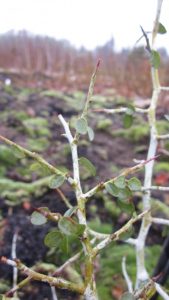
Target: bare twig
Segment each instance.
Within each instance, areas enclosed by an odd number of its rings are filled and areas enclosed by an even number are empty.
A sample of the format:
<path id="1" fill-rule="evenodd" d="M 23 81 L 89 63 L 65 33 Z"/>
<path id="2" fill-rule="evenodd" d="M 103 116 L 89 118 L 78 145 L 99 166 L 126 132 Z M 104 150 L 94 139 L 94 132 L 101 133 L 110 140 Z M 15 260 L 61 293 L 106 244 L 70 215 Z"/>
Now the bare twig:
<path id="1" fill-rule="evenodd" d="M 66 267 L 74 262 L 81 256 L 82 252 L 81 250 L 80 252 L 79 252 L 67 260 L 63 265 L 58 268 L 57 269 L 52 275 L 52 276 L 56 276 L 62 272 Z"/>
<path id="2" fill-rule="evenodd" d="M 163 148 L 159 148 L 158 151 L 158 152 L 163 154 L 167 156 L 169 156 L 169 151 Z"/>
<path id="3" fill-rule="evenodd" d="M 16 253 L 16 248 L 18 235 L 18 231 L 17 229 L 13 236 L 12 243 L 11 256 L 14 261 L 17 258 Z M 13 289 L 15 289 L 17 285 L 18 275 L 18 271 L 16 267 L 13 267 Z M 15 291 L 15 297 L 17 297 L 17 293 Z"/>
<path id="4" fill-rule="evenodd" d="M 157 137 L 156 135 L 157 139 L 169 139 L 169 134 L 165 134 L 163 135 L 157 135 Z"/>
<path id="5" fill-rule="evenodd" d="M 169 225 L 169 220 L 161 218 L 154 218 L 154 217 L 151 219 L 153 223 L 164 225 Z"/>
<path id="6" fill-rule="evenodd" d="M 28 277 L 30 281 L 30 278 L 34 280 L 45 282 L 52 286 L 58 287 L 62 289 L 65 289 L 70 290 L 76 292 L 80 293 L 78 294 L 83 294 L 84 292 L 84 286 L 80 285 L 81 284 L 76 284 L 59 277 L 58 278 L 42 274 L 33 270 L 25 265 L 19 260 L 12 260 L 8 259 L 5 257 L 1 257 L 0 261 L 7 264 L 17 268 L 24 274 L 28 276 Z"/>
<path id="7" fill-rule="evenodd" d="M 31 279 L 32 278 L 28 276 L 28 277 L 23 280 L 14 287 L 7 292 L 6 294 L 7 298 L 8 296 L 11 297 L 20 289 L 29 283 L 30 283 Z"/>
<path id="8" fill-rule="evenodd" d="M 98 112 L 103 112 L 108 114 L 112 114 L 123 113 L 127 112 L 128 108 L 126 107 L 118 107 L 120 108 L 110 109 L 103 109 L 105 108 L 101 109 L 95 109 L 91 111 Z M 148 109 L 144 109 L 136 107 L 135 108 L 135 112 L 145 114 L 148 112 Z"/>
<path id="9" fill-rule="evenodd" d="M 140 26 L 141 30 L 146 41 L 146 48 L 149 53 L 151 53 L 151 49 L 149 39 L 147 35 L 147 32 L 145 32 L 142 26 Z"/>
<path id="10" fill-rule="evenodd" d="M 139 288 L 134 294 L 134 299 L 139 300 L 145 299 L 147 300 L 151 299 L 151 297 L 155 294 L 156 290 L 155 283 L 154 281 L 150 279 L 147 283 L 142 286 L 144 287 Z"/>
<path id="11" fill-rule="evenodd" d="M 67 198 L 59 188 L 56 189 L 56 190 L 65 204 L 68 208 L 72 208 L 72 206 Z"/>
<path id="12" fill-rule="evenodd" d="M 90 235 L 94 236 L 97 240 L 102 240 L 107 238 L 110 237 L 111 234 L 106 234 L 94 231 L 95 230 L 91 230 L 88 226 L 88 230 L 90 234 Z M 136 239 L 130 238 L 129 238 L 125 240 L 125 244 L 126 243 L 133 245 L 136 245 Z"/>
<path id="13" fill-rule="evenodd" d="M 58 300 L 57 293 L 56 295 L 56 290 L 54 286 L 51 286 L 51 291 L 53 300 Z"/>
<path id="14" fill-rule="evenodd" d="M 97 192 L 104 189 L 106 184 L 110 182 L 111 182 L 115 181 L 118 177 L 123 176 L 127 176 L 129 175 L 137 172 L 144 167 L 144 166 L 152 161 L 153 161 L 159 156 L 155 156 L 150 158 L 146 160 L 145 160 L 138 164 L 133 167 L 129 168 L 128 168 L 121 172 L 118 176 L 111 179 L 105 182 L 102 182 L 92 189 L 87 192 L 88 193 L 83 194 L 83 196 L 86 200 L 87 199 L 91 197 Z"/>
<path id="15" fill-rule="evenodd" d="M 137 240 L 136 249 L 136 261 L 137 265 L 136 286 L 137 290 L 145 281 L 149 279 L 149 275 L 146 269 L 145 264 L 145 244 L 146 240 L 151 224 L 151 215 L 147 213 L 143 218 Z M 157 147 L 157 139 L 156 116 L 156 111 L 157 103 L 159 98 L 160 90 L 160 86 L 158 74 L 158 69 L 152 65 L 151 70 L 153 90 L 151 102 L 148 113 L 148 117 L 150 129 L 150 140 L 147 158 L 148 159 L 156 155 Z M 145 191 L 143 195 L 143 210 L 151 208 L 151 200 L 150 202 L 151 194 L 152 179 L 153 173 L 154 161 L 152 160 L 149 165 L 146 165 L 145 168 L 144 187 Z M 157 35 L 159 24 L 159 20 L 162 2 L 162 0 L 158 0 L 158 2 L 155 22 L 154 24 L 152 36 L 152 43 L 151 47 L 147 45 L 151 52 L 154 48 L 155 40 Z M 146 34 L 145 37 L 146 39 Z"/>
<path id="16" fill-rule="evenodd" d="M 169 191 L 169 187 L 161 186 L 152 186 L 150 187 L 145 187 L 147 188 L 143 187 L 142 188 L 141 190 L 143 191 L 152 190 Z"/>
<path id="17" fill-rule="evenodd" d="M 160 86 L 162 87 L 159 88 L 163 91 L 169 91 L 169 87 Z"/>
<path id="18" fill-rule="evenodd" d="M 61 175 L 66 177 L 70 184 L 73 184 L 72 179 L 69 175 L 62 172 L 58 169 L 54 167 L 50 164 L 38 154 L 34 152 L 32 152 L 23 147 L 0 135 L 0 140 L 1 140 L 10 146 L 14 147 L 17 151 L 18 150 L 25 155 L 35 160 L 41 165 L 43 166 L 51 172 L 49 173 Z"/>
<path id="19" fill-rule="evenodd" d="M 130 219 L 124 226 L 114 233 L 111 234 L 98 244 L 93 248 L 93 256 L 96 256 L 100 251 L 101 250 L 108 246 L 112 241 L 116 241 L 119 240 L 121 235 L 129 230 L 132 225 L 136 222 L 141 219 L 147 214 L 150 212 L 147 210 L 143 212 L 142 213 L 135 217 Z"/>
<path id="20" fill-rule="evenodd" d="M 129 292 L 132 293 L 133 293 L 133 285 L 131 280 L 127 272 L 126 265 L 126 257 L 123 257 L 122 260 L 122 272 L 126 282 L 128 289 Z"/>
<path id="21" fill-rule="evenodd" d="M 100 64 L 100 60 L 98 60 L 96 67 L 92 75 L 89 86 L 87 98 L 84 109 L 82 113 L 82 117 L 85 117 L 87 115 L 88 111 L 89 105 L 92 99 L 94 88 L 96 77 Z"/>
<path id="22" fill-rule="evenodd" d="M 157 291 L 161 297 L 165 300 L 169 300 L 169 296 L 164 290 L 161 286 L 160 284 L 156 283 L 155 282 L 155 286 Z"/>

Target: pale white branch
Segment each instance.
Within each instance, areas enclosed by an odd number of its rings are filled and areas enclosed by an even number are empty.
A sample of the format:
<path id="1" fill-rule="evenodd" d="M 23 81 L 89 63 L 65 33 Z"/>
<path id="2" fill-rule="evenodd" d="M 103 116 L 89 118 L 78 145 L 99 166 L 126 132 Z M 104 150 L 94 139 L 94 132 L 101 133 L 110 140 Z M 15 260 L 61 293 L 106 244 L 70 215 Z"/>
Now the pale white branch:
<path id="1" fill-rule="evenodd" d="M 56 290 L 54 286 L 51 286 L 52 299 L 54 300 L 58 300 L 57 293 L 56 295 Z"/>
<path id="2" fill-rule="evenodd" d="M 160 86 L 162 87 L 159 88 L 163 91 L 169 91 L 169 87 Z"/>
<path id="3" fill-rule="evenodd" d="M 167 156 L 169 156 L 169 151 L 165 149 L 161 148 L 160 149 L 159 147 L 158 152 L 163 154 Z"/>
<path id="4" fill-rule="evenodd" d="M 93 250 L 93 256 L 96 256 L 100 250 L 104 249 L 107 246 L 114 240 L 115 241 L 119 240 L 121 235 L 129 230 L 130 227 L 136 222 L 144 217 L 144 216 L 150 211 L 146 210 L 134 218 L 132 218 L 121 228 L 115 232 L 111 234 L 102 241 L 95 246 Z"/>
<path id="5" fill-rule="evenodd" d="M 165 225 L 169 225 L 169 220 L 161 218 L 152 218 L 152 222 L 158 224 Z"/>
<path id="6" fill-rule="evenodd" d="M 80 179 L 79 164 L 78 154 L 77 147 L 77 141 L 75 141 L 72 135 L 70 130 L 69 125 L 65 120 L 62 115 L 59 115 L 58 117 L 63 126 L 65 131 L 65 135 L 69 142 L 71 150 L 73 167 L 73 172 L 74 184 L 77 201 L 79 206 L 81 206 L 83 197 L 83 193 L 82 191 Z M 78 209 L 77 212 L 79 223 L 87 225 L 86 224 L 86 219 L 82 213 L 80 209 Z"/>
<path id="7" fill-rule="evenodd" d="M 93 236 L 98 240 L 102 240 L 107 238 L 111 236 L 111 234 L 106 234 L 98 232 L 97 232 L 88 228 L 89 233 Z M 123 242 L 133 245 L 137 244 L 136 243 L 136 239 L 130 238 L 126 240 Z"/>
<path id="8" fill-rule="evenodd" d="M 165 134 L 163 135 L 157 135 L 157 137 L 156 135 L 157 139 L 169 139 L 169 134 Z"/>
<path id="9" fill-rule="evenodd" d="M 18 234 L 18 232 L 16 231 L 13 236 L 12 243 L 11 256 L 14 261 L 17 257 L 16 254 L 16 249 Z M 15 288 L 17 284 L 18 275 L 18 271 L 16 267 L 13 267 L 13 288 Z"/>
<path id="10" fill-rule="evenodd" d="M 150 163 L 152 166 L 152 163 L 155 159 L 156 158 L 155 155 L 151 157 L 150 157 L 146 160 L 142 160 L 141 163 L 138 164 L 130 168 L 128 168 L 121 172 L 118 176 L 111 179 L 105 182 L 101 182 L 101 183 L 97 185 L 86 193 L 84 194 L 83 195 L 85 199 L 87 199 L 91 197 L 96 193 L 99 191 L 104 189 L 106 184 L 110 182 L 112 182 L 118 178 L 118 177 L 123 176 L 127 176 L 131 174 L 133 174 L 137 172 L 145 166 Z"/>
<path id="11" fill-rule="evenodd" d="M 69 259 L 62 265 L 58 268 L 57 269 L 55 273 L 52 275 L 54 276 L 62 272 L 66 267 L 74 262 L 79 258 L 82 253 L 83 252 L 79 252 L 73 256 Z"/>
<path id="12" fill-rule="evenodd" d="M 71 149 L 73 165 L 73 170 L 75 183 L 78 185 L 79 192 L 81 192 L 82 194 L 80 182 L 79 166 L 77 150 L 77 146 L 72 135 L 68 124 L 65 120 L 62 115 L 59 115 L 58 117 L 61 122 L 63 126 L 65 131 L 65 135 L 69 142 Z"/>
<path id="13" fill-rule="evenodd" d="M 149 187 L 142 187 L 142 191 L 153 190 L 168 191 L 169 191 L 169 187 L 161 186 L 153 186 Z"/>
<path id="14" fill-rule="evenodd" d="M 128 108 L 126 107 L 118 107 L 120 108 L 110 109 L 97 109 L 94 111 L 100 112 L 104 112 L 108 114 L 124 113 L 127 112 Z M 143 114 L 148 112 L 148 109 L 144 109 L 136 107 L 135 110 L 135 112 L 139 113 L 143 113 Z"/>
<path id="15" fill-rule="evenodd" d="M 126 257 L 123 257 L 122 260 L 122 272 L 126 282 L 128 289 L 129 292 L 132 293 L 133 293 L 133 285 L 131 280 L 127 272 L 126 265 Z"/>
<path id="16" fill-rule="evenodd" d="M 156 116 L 156 109 L 159 97 L 160 91 L 161 91 L 160 86 L 158 75 L 158 70 L 152 64 L 151 71 L 151 76 L 152 80 L 153 90 L 151 101 L 148 113 L 148 118 L 150 130 L 150 139 L 147 157 L 147 159 L 156 155 L 157 147 L 157 139 Z M 142 222 L 138 236 L 137 240 L 136 249 L 136 262 L 137 266 L 136 283 L 136 289 L 138 289 L 140 285 L 142 285 L 145 281 L 149 279 L 149 275 L 146 269 L 145 262 L 145 246 L 146 240 L 151 224 L 151 215 L 149 214 L 144 216 Z M 151 193 L 152 181 L 153 173 L 154 161 L 151 161 L 150 164 L 145 166 L 144 187 L 145 191 L 143 194 L 143 209 L 151 209 Z M 158 31 L 160 14 L 161 10 L 162 0 L 158 0 L 157 3 L 156 17 L 155 20 L 152 33 L 152 42 L 151 49 L 154 49 L 155 42 Z"/>
<path id="17" fill-rule="evenodd" d="M 169 296 L 164 290 L 158 283 L 155 283 L 155 286 L 157 291 L 161 297 L 165 300 L 169 300 Z"/>
<path id="18" fill-rule="evenodd" d="M 102 240 L 110 236 L 110 234 L 106 234 L 98 232 L 97 232 L 93 230 L 88 227 L 88 231 L 90 235 L 94 236 L 96 239 L 101 240 Z"/>
<path id="19" fill-rule="evenodd" d="M 135 246 L 137 242 L 137 239 L 131 238 L 129 238 L 124 241 L 124 242 L 131 245 Z"/>
<path id="20" fill-rule="evenodd" d="M 17 267 L 17 266 L 16 262 L 10 259 L 4 258 L 6 257 L 1 257 L 1 261 L 8 265 L 12 266 L 13 267 Z"/>

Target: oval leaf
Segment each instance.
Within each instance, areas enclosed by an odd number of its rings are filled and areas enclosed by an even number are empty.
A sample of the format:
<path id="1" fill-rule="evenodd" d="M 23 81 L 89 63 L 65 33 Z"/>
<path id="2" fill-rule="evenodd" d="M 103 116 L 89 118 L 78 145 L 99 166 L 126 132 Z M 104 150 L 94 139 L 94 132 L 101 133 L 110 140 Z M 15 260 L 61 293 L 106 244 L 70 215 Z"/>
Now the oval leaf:
<path id="1" fill-rule="evenodd" d="M 128 292 L 126 292 L 121 296 L 120 300 L 135 300 L 135 298 L 132 293 Z"/>
<path id="2" fill-rule="evenodd" d="M 128 187 L 124 188 L 119 190 L 118 198 L 122 201 L 127 201 L 132 195 L 132 193 Z"/>
<path id="3" fill-rule="evenodd" d="M 152 66 L 156 69 L 158 69 L 160 64 L 160 55 L 157 51 L 153 50 L 151 52 L 151 62 Z"/>
<path id="4" fill-rule="evenodd" d="M 94 132 L 92 128 L 88 126 L 87 129 L 89 140 L 92 141 L 94 140 Z"/>
<path id="5" fill-rule="evenodd" d="M 132 126 L 131 125 L 133 124 L 133 115 L 132 114 L 128 114 L 126 113 L 123 118 L 123 124 L 124 128 L 128 128 Z"/>
<path id="6" fill-rule="evenodd" d="M 63 217 L 59 220 L 58 225 L 58 226 L 62 233 L 67 235 L 69 236 L 73 235 L 77 236 L 81 236 L 83 233 L 85 229 L 85 225 L 79 224 L 75 222 L 75 221 L 68 217 Z"/>
<path id="7" fill-rule="evenodd" d="M 44 242 L 45 245 L 50 248 L 57 247 L 60 245 L 64 237 L 62 233 L 59 231 L 55 229 L 55 230 L 50 231 L 45 237 Z"/>
<path id="8" fill-rule="evenodd" d="M 114 183 L 107 183 L 105 186 L 105 188 L 107 192 L 115 197 L 117 197 L 119 193 L 119 190 L 117 186 L 116 187 Z"/>
<path id="9" fill-rule="evenodd" d="M 34 211 L 31 216 L 31 220 L 30 218 L 32 224 L 35 225 L 42 225 L 46 223 L 47 222 L 47 218 L 43 215 L 40 213 L 36 211 Z"/>
<path id="10" fill-rule="evenodd" d="M 96 169 L 94 165 L 86 158 L 85 157 L 81 157 L 79 160 L 79 163 L 84 167 L 90 172 L 92 176 L 95 176 L 96 174 Z"/>
<path id="11" fill-rule="evenodd" d="M 163 24 L 161 23 L 159 23 L 158 32 L 160 34 L 165 34 L 167 31 Z"/>
<path id="12" fill-rule="evenodd" d="M 39 163 L 35 162 L 36 163 L 31 164 L 29 168 L 30 171 L 39 171 L 40 168 L 41 170 L 41 165 Z"/>
<path id="13" fill-rule="evenodd" d="M 86 134 L 88 130 L 87 129 L 88 125 L 87 127 L 87 120 L 85 118 L 81 118 L 77 120 L 75 127 L 77 132 L 81 134 Z"/>
<path id="14" fill-rule="evenodd" d="M 133 203 L 129 203 L 119 200 L 118 202 L 118 206 L 119 206 L 122 212 L 126 212 L 128 214 L 133 215 L 134 211 L 135 213 L 135 208 Z"/>
<path id="15" fill-rule="evenodd" d="M 135 177 L 133 177 L 129 179 L 128 182 L 128 186 L 131 191 L 136 191 L 141 190 L 142 185 L 139 179 Z"/>
<path id="16" fill-rule="evenodd" d="M 64 182 L 65 181 L 65 177 L 62 175 L 54 175 L 50 181 L 49 184 L 49 186 L 51 189 L 55 189 L 61 186 Z"/>
<path id="17" fill-rule="evenodd" d="M 119 176 L 118 178 L 114 180 L 114 182 L 115 186 L 121 189 L 125 188 L 126 184 L 125 180 L 125 176 Z"/>

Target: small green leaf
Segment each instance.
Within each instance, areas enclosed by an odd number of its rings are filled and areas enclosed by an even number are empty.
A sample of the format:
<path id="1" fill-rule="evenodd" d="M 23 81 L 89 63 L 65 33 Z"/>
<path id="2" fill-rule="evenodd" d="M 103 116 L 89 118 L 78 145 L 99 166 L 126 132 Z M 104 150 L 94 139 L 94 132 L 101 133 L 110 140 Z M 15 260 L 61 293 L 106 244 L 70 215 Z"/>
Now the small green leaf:
<path id="1" fill-rule="evenodd" d="M 76 131 L 80 134 L 86 134 L 88 130 L 87 128 L 88 126 L 87 124 L 87 120 L 85 118 L 81 118 L 77 120 L 75 125 Z"/>
<path id="2" fill-rule="evenodd" d="M 135 298 L 132 293 L 128 292 L 126 292 L 121 296 L 120 300 L 135 300 Z"/>
<path id="3" fill-rule="evenodd" d="M 78 236 L 78 237 L 82 235 L 85 229 L 85 225 L 79 224 L 75 222 L 75 221 L 68 217 L 63 217 L 59 220 L 58 225 L 58 226 L 62 233 L 68 235 L 68 236 L 75 235 L 73 236 Z"/>
<path id="4" fill-rule="evenodd" d="M 64 235 L 62 240 L 60 244 L 60 247 L 63 253 L 68 253 L 69 248 L 68 241 L 68 237 L 65 235 Z"/>
<path id="5" fill-rule="evenodd" d="M 125 129 L 126 127 L 126 129 L 130 127 L 131 127 L 131 126 L 133 123 L 133 115 L 132 114 L 128 114 L 126 113 L 123 118 L 123 125 Z"/>
<path id="6" fill-rule="evenodd" d="M 44 243 L 47 247 L 51 248 L 60 246 L 61 243 L 64 237 L 62 233 L 59 230 L 55 229 L 53 230 L 52 230 L 45 236 Z"/>
<path id="7" fill-rule="evenodd" d="M 117 186 L 116 187 L 114 183 L 107 183 L 105 186 L 105 188 L 107 192 L 115 197 L 117 197 L 119 193 L 119 190 Z"/>
<path id="8" fill-rule="evenodd" d="M 40 213 L 36 211 L 34 211 L 31 216 L 31 220 L 30 218 L 32 224 L 35 225 L 42 225 L 46 223 L 47 222 L 47 218 L 43 215 Z"/>
<path id="9" fill-rule="evenodd" d="M 121 189 L 125 188 L 126 184 L 125 180 L 125 176 L 118 176 L 120 177 L 116 177 L 118 178 L 114 180 L 114 182 L 115 186 Z"/>
<path id="10" fill-rule="evenodd" d="M 88 159 L 84 157 L 80 157 L 79 160 L 80 165 L 82 165 L 84 167 L 90 172 L 92 176 L 95 176 L 96 174 L 96 169 L 95 167 Z"/>
<path id="11" fill-rule="evenodd" d="M 41 165 L 39 163 L 35 162 L 36 163 L 31 164 L 29 168 L 31 172 L 32 171 L 36 171 L 40 169 L 41 169 Z"/>
<path id="12" fill-rule="evenodd" d="M 141 190 L 142 185 L 141 184 L 140 180 L 138 178 L 134 177 L 133 177 L 129 179 L 128 182 L 128 186 L 131 191 L 136 191 Z"/>
<path id="13" fill-rule="evenodd" d="M 160 55 L 157 51 L 153 50 L 151 52 L 151 62 L 152 66 L 156 69 L 158 69 L 160 65 Z"/>
<path id="14" fill-rule="evenodd" d="M 62 175 L 54 175 L 50 181 L 49 184 L 49 186 L 51 189 L 55 189 L 61 186 L 64 182 L 65 181 L 65 177 Z"/>
<path id="15" fill-rule="evenodd" d="M 87 129 L 89 140 L 92 141 L 94 140 L 94 132 L 92 128 L 88 126 Z"/>
<path id="16" fill-rule="evenodd" d="M 124 212 L 125 212 L 131 215 L 133 215 L 134 211 L 135 213 L 135 208 L 133 203 L 129 203 L 119 200 L 118 201 L 118 205 L 123 213 Z"/>
<path id="17" fill-rule="evenodd" d="M 29 168 L 30 171 L 35 172 L 41 172 L 41 174 L 44 174 L 42 175 L 47 176 L 51 174 L 51 171 L 45 166 L 39 163 L 35 162 L 36 163 L 31 164 Z"/>
<path id="18" fill-rule="evenodd" d="M 70 217 L 76 212 L 77 208 L 77 206 L 70 208 L 64 213 L 65 218 L 66 217 Z"/>
<path id="19" fill-rule="evenodd" d="M 160 34 L 165 34 L 167 31 L 163 24 L 161 23 L 159 23 L 158 32 Z"/>
<path id="20" fill-rule="evenodd" d="M 118 198 L 122 201 L 127 201 L 130 197 L 131 199 L 132 193 L 128 187 L 124 188 L 123 188 L 119 190 Z"/>

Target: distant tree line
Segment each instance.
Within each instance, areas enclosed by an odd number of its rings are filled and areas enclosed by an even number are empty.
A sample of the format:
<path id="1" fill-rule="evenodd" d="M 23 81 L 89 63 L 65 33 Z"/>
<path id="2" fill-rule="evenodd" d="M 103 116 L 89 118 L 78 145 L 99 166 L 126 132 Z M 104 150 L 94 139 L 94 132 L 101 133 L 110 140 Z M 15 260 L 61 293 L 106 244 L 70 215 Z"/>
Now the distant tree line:
<path id="1" fill-rule="evenodd" d="M 148 98 L 151 94 L 151 76 L 149 68 L 149 58 L 144 47 L 136 47 L 131 50 L 123 48 L 120 52 L 116 52 L 114 48 L 114 40 L 112 39 L 102 46 L 97 47 L 94 51 L 87 50 L 83 47 L 79 49 L 74 48 L 67 40 L 57 40 L 52 37 L 33 35 L 25 31 L 21 31 L 17 33 L 11 31 L 0 36 L 0 73 L 3 74 L 7 73 L 9 77 L 11 74 L 20 75 L 18 79 L 21 85 L 22 81 L 27 84 L 31 83 L 35 85 L 40 84 L 58 88 L 62 86 L 81 88 L 85 89 L 88 85 L 88 79 L 92 71 L 96 61 L 100 58 L 102 62 L 100 73 L 98 77 L 97 88 L 101 90 L 103 88 L 112 87 L 119 91 L 126 96 L 137 95 L 141 97 L 146 95 Z M 161 62 L 160 75 L 164 85 L 169 85 L 169 57 L 165 49 L 161 49 L 163 59 Z"/>

